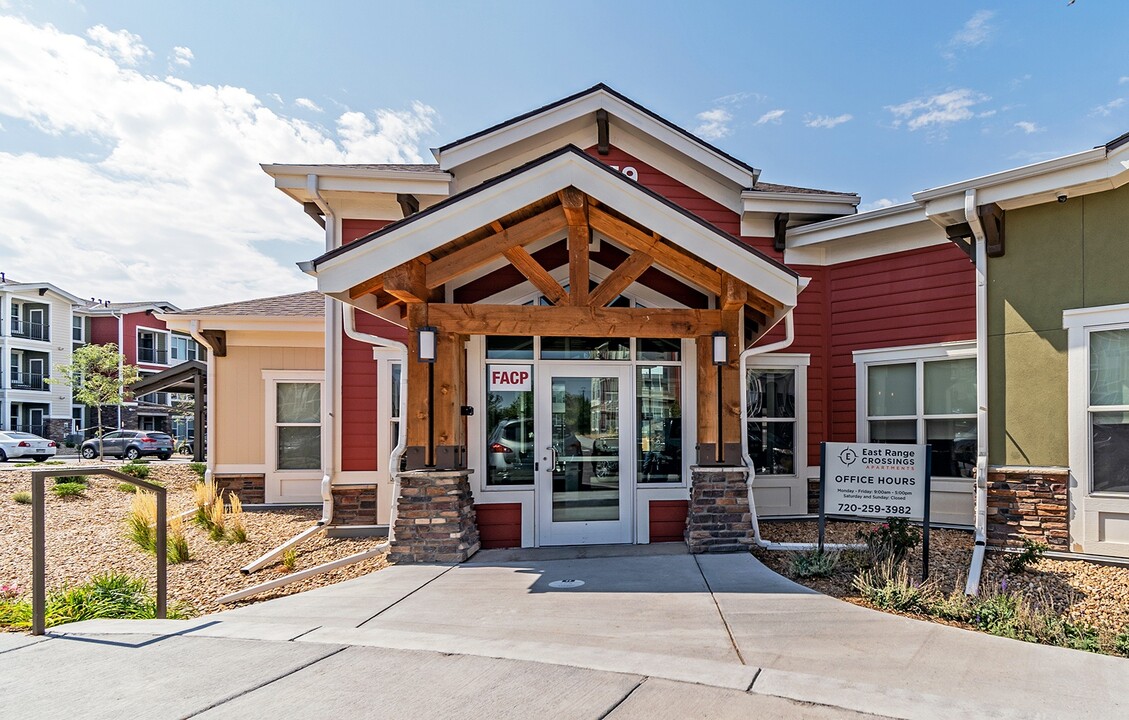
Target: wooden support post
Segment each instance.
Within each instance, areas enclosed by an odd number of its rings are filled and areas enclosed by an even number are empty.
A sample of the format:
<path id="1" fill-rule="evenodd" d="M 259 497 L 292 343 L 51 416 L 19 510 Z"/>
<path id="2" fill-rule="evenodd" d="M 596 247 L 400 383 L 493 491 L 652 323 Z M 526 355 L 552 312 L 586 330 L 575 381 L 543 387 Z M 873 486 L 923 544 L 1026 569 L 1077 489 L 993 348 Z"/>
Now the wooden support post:
<path id="1" fill-rule="evenodd" d="M 570 187 L 558 193 L 568 222 L 568 240 L 570 283 L 569 296 L 571 306 L 584 306 L 588 305 L 589 287 L 589 247 L 591 232 L 588 222 L 587 196 L 575 188 Z"/>
<path id="2" fill-rule="evenodd" d="M 205 462 L 206 414 L 206 398 L 205 379 L 202 373 L 196 372 L 193 378 L 193 418 L 194 422 L 193 429 L 193 462 Z"/>
<path id="3" fill-rule="evenodd" d="M 431 461 L 428 443 L 428 425 L 431 411 L 429 393 L 429 374 L 430 364 L 419 361 L 419 351 L 418 328 L 428 324 L 428 305 L 424 303 L 412 303 L 407 306 L 408 334 L 408 350 L 405 370 L 408 374 L 408 387 L 405 405 L 406 439 L 405 457 L 408 469 L 426 468 Z"/>
<path id="4" fill-rule="evenodd" d="M 697 357 L 697 438 L 698 445 L 697 463 L 701 465 L 715 465 L 716 446 L 718 439 L 717 414 L 717 367 L 713 364 L 712 351 L 712 338 L 709 334 L 696 337 Z"/>
<path id="5" fill-rule="evenodd" d="M 461 409 L 464 402 L 464 390 L 462 379 L 465 373 L 465 353 L 463 336 L 440 329 L 437 338 L 437 353 L 435 366 L 434 405 L 434 465 L 439 469 L 450 470 L 465 468 L 465 444 Z"/>
<path id="6" fill-rule="evenodd" d="M 743 311 L 739 308 L 731 310 L 723 310 L 721 328 L 727 335 L 727 363 L 721 367 L 722 409 L 722 425 L 720 429 L 721 455 L 724 465 L 741 465 L 741 404 L 744 394 L 744 383 L 739 371 L 739 356 L 743 348 Z"/>

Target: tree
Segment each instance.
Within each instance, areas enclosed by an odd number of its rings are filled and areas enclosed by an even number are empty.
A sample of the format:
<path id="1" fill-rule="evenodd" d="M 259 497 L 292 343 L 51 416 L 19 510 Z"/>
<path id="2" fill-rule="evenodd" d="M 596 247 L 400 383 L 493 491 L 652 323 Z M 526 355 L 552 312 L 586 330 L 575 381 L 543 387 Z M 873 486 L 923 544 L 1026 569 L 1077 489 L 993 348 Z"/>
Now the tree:
<path id="1" fill-rule="evenodd" d="M 99 441 L 99 460 L 103 459 L 101 439 L 103 435 L 102 408 L 106 406 L 119 406 L 125 402 L 125 388 L 141 379 L 138 366 L 126 364 L 116 344 L 108 343 L 103 345 L 92 344 L 81 346 L 73 352 L 72 363 L 55 365 L 56 376 L 48 382 L 71 386 L 73 402 L 95 409 L 97 417 L 97 437 Z"/>

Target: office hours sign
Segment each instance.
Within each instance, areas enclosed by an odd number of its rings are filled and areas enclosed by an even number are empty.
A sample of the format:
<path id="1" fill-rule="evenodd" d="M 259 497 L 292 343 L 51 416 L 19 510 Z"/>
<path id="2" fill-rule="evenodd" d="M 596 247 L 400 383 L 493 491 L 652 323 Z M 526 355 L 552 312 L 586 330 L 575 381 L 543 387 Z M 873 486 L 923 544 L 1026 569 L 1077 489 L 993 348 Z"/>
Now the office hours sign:
<path id="1" fill-rule="evenodd" d="M 823 510 L 826 514 L 885 518 L 896 517 L 923 520 L 928 512 L 928 500 L 930 472 L 930 449 L 929 445 L 826 442 L 822 444 Z"/>

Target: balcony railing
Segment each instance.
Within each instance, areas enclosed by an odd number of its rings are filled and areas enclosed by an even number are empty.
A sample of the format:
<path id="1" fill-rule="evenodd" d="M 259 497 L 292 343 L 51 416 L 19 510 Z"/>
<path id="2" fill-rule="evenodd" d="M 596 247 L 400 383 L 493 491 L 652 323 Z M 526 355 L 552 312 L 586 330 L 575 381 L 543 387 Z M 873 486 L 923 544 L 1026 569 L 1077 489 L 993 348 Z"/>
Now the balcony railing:
<path id="1" fill-rule="evenodd" d="M 25 372 L 18 374 L 13 373 L 10 385 L 12 390 L 49 390 L 48 377 L 42 374 Z"/>
<path id="2" fill-rule="evenodd" d="M 138 363 L 168 365 L 168 355 L 167 350 L 160 350 L 149 348 L 138 348 Z"/>
<path id="3" fill-rule="evenodd" d="M 28 321 L 15 318 L 11 318 L 11 335 L 14 337 L 36 340 L 49 341 L 50 337 L 48 324 Z"/>

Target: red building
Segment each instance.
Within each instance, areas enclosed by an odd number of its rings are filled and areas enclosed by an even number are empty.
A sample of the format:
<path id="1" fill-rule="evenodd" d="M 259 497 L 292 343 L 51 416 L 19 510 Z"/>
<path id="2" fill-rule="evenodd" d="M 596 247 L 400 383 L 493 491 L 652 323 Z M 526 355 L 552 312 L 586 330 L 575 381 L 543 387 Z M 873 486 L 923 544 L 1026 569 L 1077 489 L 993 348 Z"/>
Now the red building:
<path id="1" fill-rule="evenodd" d="M 359 523 L 386 524 L 397 493 L 393 468 L 401 461 L 412 484 L 459 476 L 459 518 L 442 525 L 454 539 L 432 555 L 466 555 L 480 538 L 484 546 L 681 540 L 687 512 L 701 502 L 694 489 L 732 471 L 740 489 L 750 475 L 759 515 L 807 515 L 822 440 L 928 442 L 934 447 L 933 520 L 971 524 L 976 427 L 974 267 L 967 254 L 915 205 L 893 207 L 854 221 L 858 195 L 766 182 L 758 169 L 719 150 L 604 85 L 600 85 L 436 149 L 434 165 L 266 165 L 263 169 L 325 229 L 326 253 L 303 265 L 333 302 L 326 316 L 324 474 L 336 505 L 350 508 L 358 496 L 376 499 L 377 510 Z M 716 547 L 748 541 L 747 514 L 732 538 L 706 528 L 700 538 Z M 445 517 L 402 494 L 397 529 L 405 518 Z M 431 492 L 414 484 L 411 497 Z"/>

